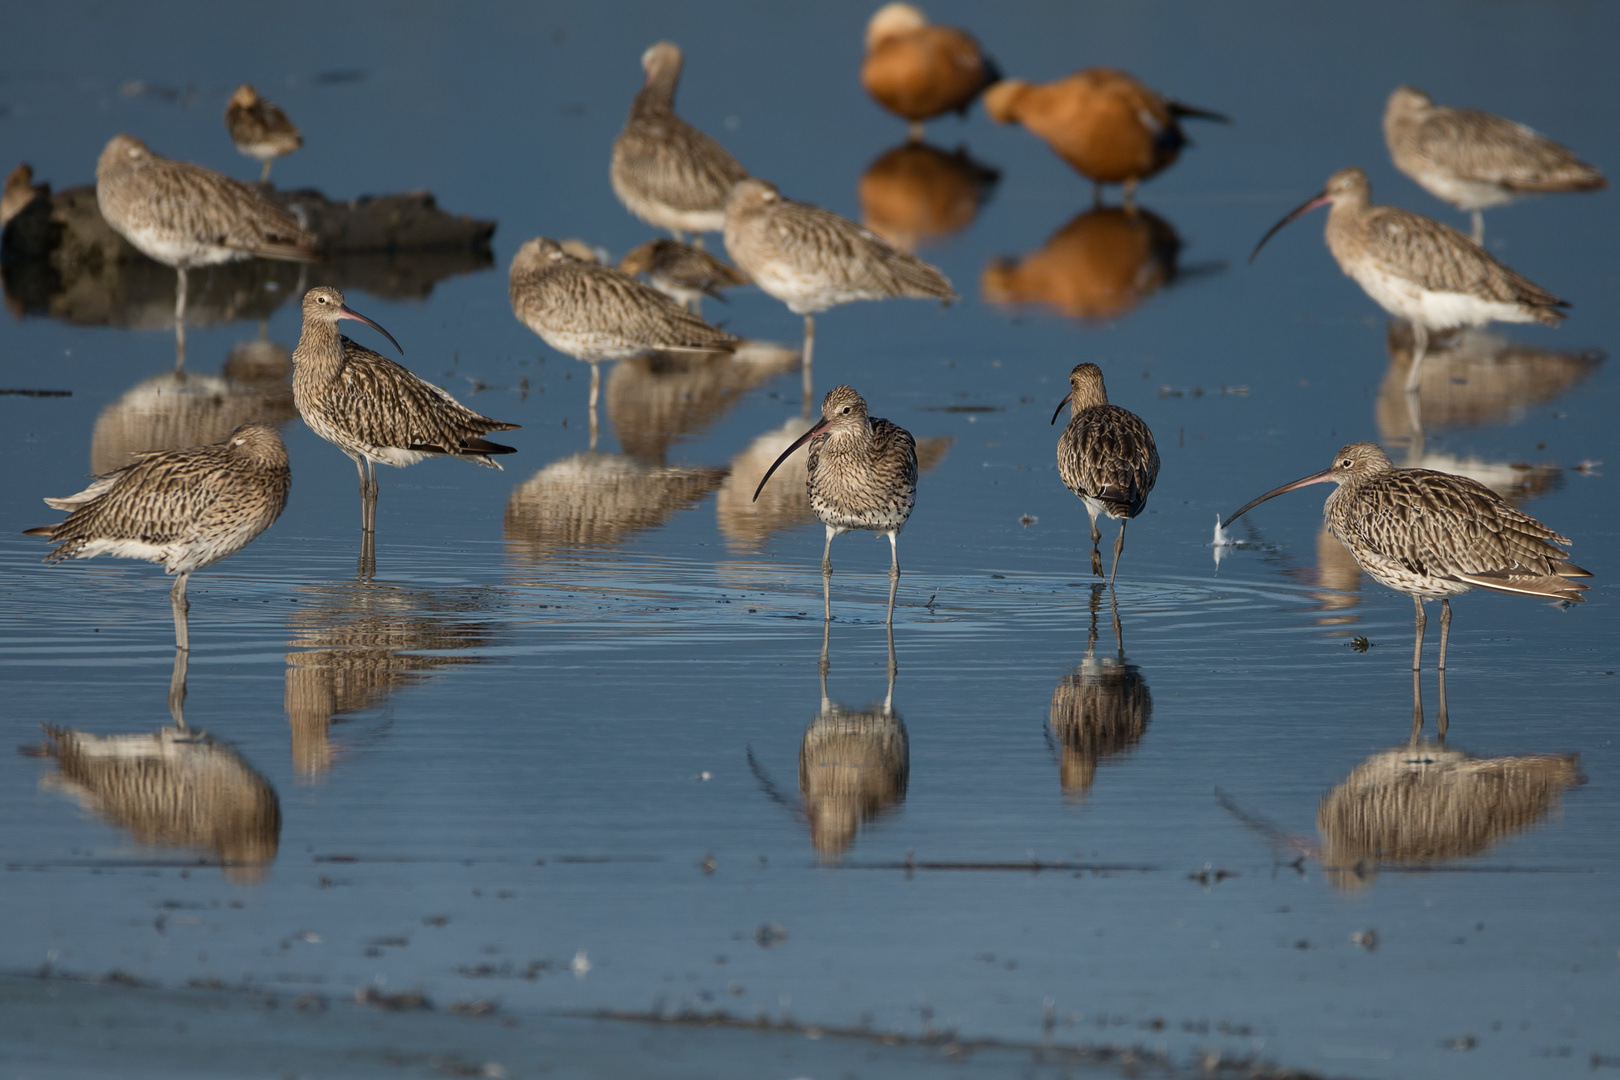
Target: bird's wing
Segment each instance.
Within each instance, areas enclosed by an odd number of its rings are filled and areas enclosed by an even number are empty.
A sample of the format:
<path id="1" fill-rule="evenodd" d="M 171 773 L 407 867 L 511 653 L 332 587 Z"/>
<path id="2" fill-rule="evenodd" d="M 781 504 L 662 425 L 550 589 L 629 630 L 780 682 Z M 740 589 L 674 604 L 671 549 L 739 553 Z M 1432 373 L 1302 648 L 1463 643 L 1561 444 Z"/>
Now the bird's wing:
<path id="1" fill-rule="evenodd" d="M 1480 295 L 1499 302 L 1545 308 L 1565 306 L 1565 302 L 1501 263 L 1463 233 L 1430 218 L 1391 206 L 1376 206 L 1367 214 L 1368 255 L 1390 274 L 1399 277 L 1417 276 L 1433 289 Z M 1557 312 L 1548 312 L 1551 318 L 1562 317 Z"/>
<path id="2" fill-rule="evenodd" d="M 614 145 L 617 163 L 628 175 L 637 189 L 652 200 L 685 211 L 703 211 L 723 208 L 733 186 L 749 174 L 717 141 L 669 111 L 655 116 L 632 117 Z"/>
<path id="3" fill-rule="evenodd" d="M 1104 405 L 1084 410 L 1072 418 L 1060 441 L 1060 473 L 1066 485 L 1077 495 L 1088 496 L 1117 507 L 1134 517 L 1141 512 L 1156 481 L 1160 461 L 1151 431 L 1140 417 L 1118 406 Z"/>
<path id="4" fill-rule="evenodd" d="M 1420 124 L 1415 136 L 1419 153 L 1464 179 L 1531 191 L 1605 186 L 1599 171 L 1579 160 L 1569 149 L 1519 123 L 1479 110 L 1438 108 Z"/>
<path id="5" fill-rule="evenodd" d="M 295 261 L 316 261 L 319 257 L 319 239 L 299 226 L 295 219 L 266 199 L 250 185 L 191 163 L 155 158 L 148 165 L 157 180 L 150 187 L 154 217 L 173 223 L 175 232 L 264 257 Z"/>
<path id="6" fill-rule="evenodd" d="M 782 199 L 773 207 L 771 236 L 782 257 L 790 264 L 836 288 L 856 289 L 891 296 L 934 297 L 950 302 L 958 298 L 947 279 L 937 268 L 896 248 L 867 229 L 819 206 Z"/>
<path id="7" fill-rule="evenodd" d="M 462 405 L 447 392 L 386 357 L 344 338 L 344 364 L 323 400 L 332 413 L 343 416 L 356 436 L 373 446 L 407 449 L 438 448 L 441 452 L 457 453 L 466 442 L 491 431 L 512 429 L 519 426 L 490 419 Z"/>

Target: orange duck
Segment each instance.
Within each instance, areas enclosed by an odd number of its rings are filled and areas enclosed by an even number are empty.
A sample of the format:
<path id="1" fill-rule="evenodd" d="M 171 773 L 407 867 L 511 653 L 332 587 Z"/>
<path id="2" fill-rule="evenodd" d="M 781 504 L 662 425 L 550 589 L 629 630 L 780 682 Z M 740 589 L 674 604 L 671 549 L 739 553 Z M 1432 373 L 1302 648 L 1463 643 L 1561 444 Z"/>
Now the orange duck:
<path id="1" fill-rule="evenodd" d="M 866 54 L 861 67 L 861 84 L 879 104 L 910 122 L 910 138 L 921 139 L 925 121 L 953 110 L 963 115 L 976 97 L 1002 76 L 992 60 L 985 56 L 975 39 L 960 28 L 929 24 L 922 11 L 907 3 L 888 3 L 872 16 L 866 31 Z"/>
<path id="2" fill-rule="evenodd" d="M 1177 121 L 1184 117 L 1230 122 L 1226 116 L 1167 99 L 1125 72 L 1107 68 L 1089 68 L 1050 83 L 1035 85 L 1019 78 L 998 82 L 985 92 L 985 110 L 998 123 L 1020 122 L 1081 173 L 1096 183 L 1099 201 L 1103 184 L 1123 183 L 1127 206 L 1133 202 L 1136 184 L 1174 163 L 1187 140 Z"/>
<path id="3" fill-rule="evenodd" d="M 894 147 L 872 161 L 858 183 L 863 225 L 896 246 L 913 253 L 919 244 L 954 234 L 969 226 L 999 180 L 999 171 L 974 160 L 962 147 L 950 153 L 923 142 L 912 141 Z"/>
<path id="4" fill-rule="evenodd" d="M 987 265 L 980 279 L 983 299 L 998 306 L 1038 305 L 1069 317 L 1100 320 L 1115 318 L 1137 307 L 1144 299 L 1175 279 L 1181 241 L 1168 222 L 1144 208 L 1096 207 L 1077 216 L 1049 238 L 1043 248 L 1019 259 L 999 258 Z"/>

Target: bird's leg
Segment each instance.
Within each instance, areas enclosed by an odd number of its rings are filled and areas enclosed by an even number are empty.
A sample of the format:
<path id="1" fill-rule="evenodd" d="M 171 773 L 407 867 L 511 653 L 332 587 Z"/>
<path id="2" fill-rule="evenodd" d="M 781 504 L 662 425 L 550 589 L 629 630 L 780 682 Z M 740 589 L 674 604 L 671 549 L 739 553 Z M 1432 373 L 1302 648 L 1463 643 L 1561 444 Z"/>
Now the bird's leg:
<path id="1" fill-rule="evenodd" d="M 885 714 L 892 714 L 892 697 L 895 679 L 898 669 L 894 643 L 892 623 L 886 626 L 888 652 L 887 676 L 888 680 L 884 709 Z"/>
<path id="2" fill-rule="evenodd" d="M 1086 651 L 1086 658 L 1090 659 L 1093 654 L 1099 634 L 1098 627 L 1098 618 L 1101 598 L 1101 594 L 1105 586 L 1101 584 L 1093 584 L 1090 589 L 1090 593 L 1088 606 L 1090 618 Z"/>
<path id="3" fill-rule="evenodd" d="M 269 158 L 264 161 L 260 182 L 260 186 L 268 186 L 271 170 L 273 164 L 274 158 Z"/>
<path id="4" fill-rule="evenodd" d="M 802 352 L 802 376 L 803 382 L 802 415 L 809 417 L 813 399 L 812 359 L 815 331 L 813 315 L 807 314 L 805 318 Z"/>
<path id="5" fill-rule="evenodd" d="M 889 574 L 890 584 L 886 623 L 892 627 L 893 611 L 900 574 L 897 553 L 897 532 L 891 531 L 887 535 L 891 543 L 891 552 L 892 560 Z"/>
<path id="6" fill-rule="evenodd" d="M 589 399 L 589 450 L 594 451 L 597 444 L 599 433 L 599 426 L 597 409 L 600 387 L 600 372 L 598 363 L 592 361 L 591 368 L 591 383 Z"/>
<path id="7" fill-rule="evenodd" d="M 908 126 L 908 141 L 914 143 L 919 143 L 924 140 L 926 128 L 924 122 L 919 120 L 912 120 Z"/>
<path id="8" fill-rule="evenodd" d="M 375 529 L 378 488 L 374 466 L 368 459 L 364 459 L 364 468 L 362 475 L 362 515 L 363 523 L 361 551 L 357 568 L 357 580 L 372 581 L 375 571 Z"/>
<path id="9" fill-rule="evenodd" d="M 1414 394 L 1419 391 L 1422 362 L 1427 351 L 1428 339 L 1428 329 L 1419 323 L 1411 323 L 1413 334 L 1413 345 L 1411 366 L 1405 388 L 1407 393 Z"/>
<path id="10" fill-rule="evenodd" d="M 1412 673 L 1412 725 L 1410 737 L 1410 744 L 1416 746 L 1420 738 L 1424 720 L 1423 709 L 1421 697 L 1420 674 L 1415 668 Z"/>
<path id="11" fill-rule="evenodd" d="M 1124 209 L 1133 216 L 1136 212 L 1135 197 L 1137 185 L 1137 180 L 1133 178 L 1124 181 L 1122 199 Z"/>
<path id="12" fill-rule="evenodd" d="M 1112 588 L 1117 570 L 1119 560 L 1123 549 L 1125 530 L 1128 519 L 1121 518 L 1121 526 L 1114 547 L 1114 556 L 1111 570 L 1107 584 Z"/>
<path id="13" fill-rule="evenodd" d="M 356 466 L 359 479 L 359 492 L 362 502 L 362 532 L 364 533 L 372 531 L 372 524 L 368 511 L 370 494 L 365 465 L 365 458 L 353 455 L 352 459 Z"/>
<path id="14" fill-rule="evenodd" d="M 829 646 L 830 621 L 824 620 L 823 635 L 818 671 L 819 671 L 821 692 L 821 711 L 824 715 L 829 711 L 830 703 L 827 692 L 827 678 L 830 671 Z"/>
<path id="15" fill-rule="evenodd" d="M 187 616 L 189 609 L 189 603 L 186 596 L 186 591 L 190 571 L 179 573 L 171 590 L 171 602 L 173 613 L 177 650 L 189 651 L 189 637 Z"/>
<path id="16" fill-rule="evenodd" d="M 1438 675 L 1438 702 L 1437 731 L 1438 739 L 1443 745 L 1449 724 L 1447 705 L 1445 670 L 1441 668 Z"/>
<path id="17" fill-rule="evenodd" d="M 176 348 L 176 370 L 182 369 L 186 358 L 186 346 L 184 318 L 186 309 L 188 280 L 187 270 L 183 265 L 176 269 L 177 275 L 175 320 Z"/>
<path id="18" fill-rule="evenodd" d="M 1441 613 L 1440 617 L 1441 635 L 1438 664 L 1438 669 L 1442 678 L 1446 667 L 1446 657 L 1449 638 L 1449 630 L 1452 619 L 1452 613 L 1449 603 L 1449 598 L 1443 598 L 1441 604 Z"/>
<path id="19" fill-rule="evenodd" d="M 1483 246 L 1484 242 L 1484 223 L 1482 210 L 1476 209 L 1472 211 L 1472 239 L 1477 244 Z"/>
<path id="20" fill-rule="evenodd" d="M 187 669 L 189 649 L 176 648 L 168 698 L 168 706 L 176 726 L 183 730 L 187 727 L 183 714 L 183 705 L 186 695 Z"/>
<path id="21" fill-rule="evenodd" d="M 1117 596 L 1110 586 L 1109 592 L 1112 622 L 1112 627 L 1116 640 L 1119 660 L 1123 663 L 1124 657 L 1122 625 L 1119 614 L 1117 603 Z"/>
<path id="22" fill-rule="evenodd" d="M 703 232 L 695 230 L 692 234 L 689 246 L 696 250 L 701 251 L 705 250 L 705 237 Z"/>
<path id="23" fill-rule="evenodd" d="M 1419 671 L 1422 646 L 1426 625 L 1426 616 L 1421 598 L 1414 595 L 1413 599 L 1415 608 L 1415 636 L 1412 669 L 1415 672 Z"/>
<path id="24" fill-rule="evenodd" d="M 821 567 L 824 591 L 824 620 L 830 620 L 830 579 L 832 572 L 832 565 L 830 561 L 830 545 L 837 531 L 829 524 L 826 528 L 826 539 Z"/>
<path id="25" fill-rule="evenodd" d="M 1407 393 L 1405 397 L 1411 433 L 1408 458 L 1413 466 L 1417 466 L 1426 444 L 1426 438 L 1423 427 L 1420 395 L 1416 393 Z"/>
<path id="26" fill-rule="evenodd" d="M 1091 517 L 1091 540 L 1092 544 L 1091 555 L 1091 569 L 1094 576 L 1103 577 L 1099 546 L 1101 533 L 1094 513 Z"/>

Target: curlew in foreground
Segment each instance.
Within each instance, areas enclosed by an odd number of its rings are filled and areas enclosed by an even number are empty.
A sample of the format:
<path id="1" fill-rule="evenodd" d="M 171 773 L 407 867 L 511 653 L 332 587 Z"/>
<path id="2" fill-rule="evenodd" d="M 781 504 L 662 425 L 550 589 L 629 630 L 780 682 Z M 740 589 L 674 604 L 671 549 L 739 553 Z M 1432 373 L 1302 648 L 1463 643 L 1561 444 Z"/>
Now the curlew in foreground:
<path id="1" fill-rule="evenodd" d="M 464 407 L 445 391 L 425 381 L 401 365 L 340 335 L 337 322 L 349 318 L 374 328 L 399 347 L 387 330 L 346 306 L 342 292 L 325 286 L 308 290 L 302 302 L 302 333 L 292 356 L 294 401 L 308 428 L 352 458 L 359 474 L 362 503 L 362 549 L 358 576 L 368 581 L 375 572 L 376 463 L 405 468 L 433 455 L 442 455 L 500 470 L 492 455 L 514 453 L 514 448 L 484 440 L 486 432 L 518 429 L 520 425 L 496 421 Z"/>
<path id="2" fill-rule="evenodd" d="M 923 139 L 925 121 L 954 110 L 963 115 L 982 91 L 1000 79 L 1002 74 L 970 34 L 956 27 L 929 24 L 923 12 L 909 3 L 891 2 L 879 9 L 869 21 L 865 36 L 865 53 L 860 73 L 863 88 L 883 107 L 910 122 L 909 135 L 914 142 Z"/>
<path id="3" fill-rule="evenodd" d="M 1102 577 L 1098 514 L 1121 521 L 1108 583 L 1112 587 L 1123 548 L 1126 523 L 1142 512 L 1158 475 L 1160 460 L 1151 431 L 1139 416 L 1121 407 L 1109 404 L 1102 373 L 1095 363 L 1078 364 L 1069 375 L 1070 391 L 1058 405 L 1051 422 L 1055 422 L 1064 404 L 1071 406 L 1071 419 L 1057 442 L 1057 463 L 1064 485 L 1083 501 L 1091 520 L 1091 568 L 1094 575 Z"/>
<path id="4" fill-rule="evenodd" d="M 1384 137 L 1395 166 L 1436 197 L 1472 215 L 1473 241 L 1483 244 L 1483 209 L 1507 204 L 1531 194 L 1589 191 L 1605 188 L 1608 183 L 1599 170 L 1579 160 L 1569 149 L 1525 126 L 1487 112 L 1437 105 L 1422 90 L 1402 85 L 1389 96 L 1383 120 Z"/>
<path id="5" fill-rule="evenodd" d="M 188 268 L 258 257 L 297 262 L 319 262 L 318 239 L 252 186 L 198 165 L 166 158 L 151 152 L 140 139 L 121 133 L 108 141 L 97 162 L 97 205 L 108 224 L 145 255 L 177 270 L 176 315 L 177 366 L 183 365 L 185 352 L 184 323 Z"/>
<path id="6" fill-rule="evenodd" d="M 597 436 L 596 408 L 600 387 L 599 363 L 643 356 L 656 351 L 715 353 L 733 353 L 741 342 L 736 336 L 719 329 L 620 269 L 577 258 L 552 239 L 541 237 L 525 242 L 514 257 L 509 270 L 509 297 L 514 315 L 553 348 L 591 365 L 592 374 L 589 406 L 592 448 Z"/>
<path id="7" fill-rule="evenodd" d="M 685 232 L 700 233 L 724 229 L 726 201 L 733 186 L 749 174 L 716 140 L 692 126 L 674 112 L 674 99 L 683 61 L 680 48 L 668 41 L 655 43 L 641 57 L 646 79 L 633 101 L 624 127 L 613 145 L 609 179 L 616 196 L 634 216 L 651 225 L 671 231 L 679 241 Z"/>
<path id="8" fill-rule="evenodd" d="M 915 504 L 918 470 L 915 441 L 910 433 L 887 419 L 870 417 L 865 400 L 852 388 L 842 384 L 829 392 L 822 403 L 822 418 L 785 450 L 770 467 L 754 492 L 755 501 L 777 467 L 802 445 L 809 442 L 807 486 L 811 507 L 826 527 L 826 543 L 821 567 L 824 587 L 824 618 L 830 619 L 830 546 L 834 537 L 853 530 L 868 530 L 891 541 L 890 587 L 886 622 L 891 622 L 900 571 L 897 554 L 897 536 L 907 522 Z"/>
<path id="9" fill-rule="evenodd" d="M 820 207 L 784 198 L 772 183 L 751 178 L 735 186 L 727 207 L 724 237 L 729 256 L 763 291 L 786 304 L 791 312 L 804 316 L 803 364 L 805 408 L 811 400 L 811 371 L 815 314 L 848 302 L 903 297 L 939 299 L 948 304 L 958 298 L 947 278 L 935 267 L 897 248 L 863 227 Z"/>
<path id="10" fill-rule="evenodd" d="M 725 302 L 722 290 L 750 283 L 748 277 L 734 267 L 710 253 L 667 238 L 661 238 L 645 242 L 627 253 L 619 260 L 618 269 L 632 276 L 643 273 L 657 290 L 695 312 L 704 296 Z"/>
<path id="11" fill-rule="evenodd" d="M 1406 389 L 1415 393 L 1420 383 L 1421 364 L 1429 334 L 1492 322 L 1541 323 L 1557 327 L 1568 304 L 1494 259 L 1477 243 L 1455 229 L 1424 216 L 1395 207 L 1372 204 L 1369 179 L 1359 166 L 1334 172 L 1322 192 L 1286 215 L 1264 235 L 1249 258 L 1251 263 L 1271 236 L 1291 221 L 1316 208 L 1331 205 L 1325 232 L 1326 242 L 1340 268 L 1389 314 L 1410 321 L 1414 336 L 1414 357 Z"/>
<path id="12" fill-rule="evenodd" d="M 302 134 L 280 107 L 260 97 L 253 86 L 244 82 L 235 90 L 228 104 L 224 119 L 233 142 L 240 153 L 263 163 L 260 184 L 268 184 L 273 160 L 302 148 Z"/>
<path id="13" fill-rule="evenodd" d="M 1572 542 L 1525 514 L 1492 490 L 1467 477 L 1419 468 L 1396 468 L 1377 444 L 1361 442 L 1343 446 L 1328 469 L 1292 482 L 1252 500 L 1221 524 L 1223 529 L 1253 507 L 1273 497 L 1315 483 L 1333 483 L 1339 486 L 1326 500 L 1324 515 L 1327 528 L 1350 552 L 1362 569 L 1381 584 L 1412 597 L 1416 608 L 1413 668 L 1418 669 L 1426 620 L 1423 600 L 1441 599 L 1441 635 L 1438 668 L 1444 670 L 1451 618 L 1449 597 L 1477 588 L 1571 602 L 1583 601 L 1588 586 L 1567 579 L 1593 576 L 1568 560 L 1568 553 L 1558 546 Z"/>
<path id="14" fill-rule="evenodd" d="M 1136 186 L 1175 162 L 1187 141 L 1178 121 L 1186 117 L 1229 123 L 1227 116 L 1168 99 L 1125 72 L 1107 68 L 1089 68 L 1046 84 L 1033 84 L 1021 79 L 1004 80 L 986 90 L 984 100 L 986 111 L 998 124 L 1019 123 L 1044 141 L 1073 168 L 1094 182 L 1096 198 L 1100 204 L 1102 184 L 1123 184 L 1125 205 L 1133 206 Z"/>
<path id="15" fill-rule="evenodd" d="M 45 536 L 57 545 L 45 560 L 51 564 L 66 558 L 89 558 L 103 554 L 163 563 L 167 573 L 177 575 L 171 593 L 177 649 L 189 650 L 187 585 L 190 574 L 240 551 L 274 522 L 284 508 L 290 486 L 288 458 L 283 442 L 273 426 L 244 423 L 221 443 L 143 454 L 133 463 L 101 477 L 76 495 L 45 500 L 50 507 L 71 512 L 62 523 L 26 530 L 27 534 Z"/>

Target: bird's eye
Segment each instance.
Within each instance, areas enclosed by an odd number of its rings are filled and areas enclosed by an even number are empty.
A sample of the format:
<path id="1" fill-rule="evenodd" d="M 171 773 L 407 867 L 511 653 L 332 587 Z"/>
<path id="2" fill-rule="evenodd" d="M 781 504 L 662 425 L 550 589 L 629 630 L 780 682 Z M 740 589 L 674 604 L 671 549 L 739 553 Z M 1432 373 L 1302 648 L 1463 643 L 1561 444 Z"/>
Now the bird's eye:
<path id="1" fill-rule="evenodd" d="M 319 296 L 316 298 L 318 303 L 325 304 L 327 301 L 324 296 Z"/>
<path id="2" fill-rule="evenodd" d="M 851 410 L 849 406 L 845 406 L 842 410 L 843 414 L 848 414 Z"/>
<path id="3" fill-rule="evenodd" d="M 1353 463 L 1350 459 L 1343 459 L 1340 464 L 1342 468 L 1351 468 Z"/>

